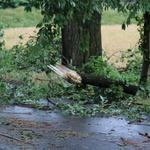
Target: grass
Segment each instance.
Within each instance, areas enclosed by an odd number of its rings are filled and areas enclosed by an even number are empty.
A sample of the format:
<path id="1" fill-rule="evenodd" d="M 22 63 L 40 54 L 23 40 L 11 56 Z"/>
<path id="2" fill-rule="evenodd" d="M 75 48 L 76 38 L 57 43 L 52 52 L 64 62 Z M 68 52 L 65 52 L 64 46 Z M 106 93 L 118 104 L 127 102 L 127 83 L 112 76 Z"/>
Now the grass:
<path id="1" fill-rule="evenodd" d="M 42 15 L 41 15 L 39 10 L 33 9 L 33 11 L 32 12 L 28 12 L 24 11 L 24 7 L 18 7 L 14 9 L 11 8 L 7 9 L 0 9 L 0 22 L 3 24 L 4 28 L 10 28 L 23 27 L 27 27 L 36 26 L 42 19 Z"/>
<path id="2" fill-rule="evenodd" d="M 130 25 L 125 31 L 121 29 L 121 24 L 126 20 L 126 16 L 124 14 L 120 13 L 118 15 L 117 11 L 110 10 L 108 11 L 104 11 L 103 15 L 102 16 L 102 43 L 103 49 L 109 54 L 107 55 L 111 55 L 114 53 L 121 51 L 125 51 L 128 49 L 135 49 L 137 45 L 139 37 L 139 36 L 136 25 Z M 5 32 L 4 39 L 6 43 L 6 48 L 11 48 L 12 46 L 20 43 L 25 44 L 28 39 L 32 36 L 36 35 L 36 32 L 39 30 L 34 27 L 42 20 L 42 16 L 39 11 L 35 9 L 34 8 L 32 12 L 26 12 L 23 7 L 19 7 L 15 9 L 3 9 L 5 10 L 0 9 L 0 13 L 3 15 L 0 15 L 0 22 L 2 22 L 5 28 Z M 114 62 L 116 58 L 114 56 L 109 60 Z M 23 38 L 21 39 L 19 38 L 20 34 Z M 136 23 L 133 19 L 132 23 Z M 116 55 L 118 56 L 121 54 L 119 53 Z M 122 65 L 124 64 L 119 64 Z"/>
<path id="3" fill-rule="evenodd" d="M 122 13 L 116 13 L 118 12 L 113 10 L 104 11 L 104 12 L 102 16 L 102 45 L 104 52 L 105 50 L 110 57 L 113 53 L 119 52 L 114 56 L 109 60 L 115 62 L 116 58 L 116 57 L 120 56 L 120 52 L 122 51 L 126 51 L 128 49 L 136 49 L 139 37 L 139 36 L 136 25 L 130 25 L 125 31 L 121 29 L 121 24 L 126 20 L 127 16 L 126 16 Z M 42 20 L 42 16 L 39 11 L 35 9 L 34 8 L 32 12 L 26 12 L 23 7 L 19 7 L 15 9 L 0 9 L 0 14 L 1 12 L 0 18 L 0 22 L 2 22 L 4 26 L 5 36 L 4 34 L 4 39 L 6 43 L 6 48 L 10 48 L 15 45 L 20 43 L 25 44 L 31 36 L 35 36 L 38 30 L 34 27 Z M 136 23 L 133 19 L 132 23 Z M 19 36 L 23 37 L 21 40 Z M 118 64 L 121 65 L 125 65 L 123 64 Z"/>
<path id="4" fill-rule="evenodd" d="M 115 55 L 119 56 L 121 51 L 125 51 L 128 49 L 133 49 L 137 48 L 137 44 L 138 42 L 139 36 L 136 25 L 130 25 L 125 31 L 121 29 L 121 26 L 119 25 L 103 25 L 102 28 L 102 45 L 103 49 L 107 52 L 108 55 L 112 55 L 114 53 L 119 52 Z M 5 33 L 4 38 L 6 46 L 8 49 L 17 44 L 21 43 L 25 44 L 31 36 L 35 36 L 37 31 L 38 30 L 34 27 L 29 27 L 25 28 L 11 28 L 3 30 L 5 31 Z M 111 62 L 116 60 L 116 56 L 112 56 L 110 60 Z M 22 35 L 23 39 L 20 39 L 19 36 Z M 117 64 L 120 65 L 125 65 L 123 64 Z"/>
<path id="5" fill-rule="evenodd" d="M 122 13 L 119 13 L 116 11 L 110 9 L 108 10 L 103 12 L 102 19 L 102 25 L 113 25 L 120 24 L 120 25 L 124 22 L 126 22 L 128 16 Z M 137 23 L 133 18 L 131 21 L 131 24 L 136 24 Z"/>
<path id="6" fill-rule="evenodd" d="M 109 55 L 107 56 L 112 56 L 109 61 L 115 63 L 116 59 L 118 59 L 121 55 L 122 52 L 124 52 L 129 49 L 134 50 L 138 48 L 138 46 L 139 34 L 137 30 L 137 26 L 135 25 L 130 25 L 126 30 L 122 30 L 120 25 L 103 25 L 102 28 L 102 44 L 103 50 Z M 115 65 L 118 67 L 123 67 L 125 66 L 125 62 L 120 62 Z M 116 55 L 113 55 L 114 54 Z"/>
<path id="7" fill-rule="evenodd" d="M 0 21 L 3 25 L 5 29 L 5 35 L 4 39 L 6 40 L 6 46 L 7 48 L 11 48 L 12 46 L 17 44 L 21 42 L 22 43 L 24 44 L 29 38 L 29 37 L 34 35 L 37 30 L 35 27 L 42 19 L 42 16 L 39 11 L 35 9 L 34 8 L 32 12 L 26 12 L 23 7 L 19 7 L 15 9 L 0 9 Z M 139 36 L 138 34 L 136 25 L 132 25 L 127 28 L 124 32 L 121 28 L 121 24 L 125 21 L 127 16 L 121 13 L 118 14 L 117 11 L 111 10 L 107 11 L 104 11 L 103 15 L 102 16 L 102 35 L 103 49 L 111 55 L 115 52 L 119 51 L 123 51 L 129 48 L 134 48 L 138 41 Z M 19 39 L 20 34 L 21 36 L 22 34 L 23 38 L 23 40 Z M 136 23 L 133 19 L 132 23 Z"/>
<path id="8" fill-rule="evenodd" d="M 14 45 L 18 44 L 20 42 L 24 44 L 29 38 L 31 36 L 35 35 L 35 33 L 38 30 L 34 27 L 42 20 L 42 16 L 39 11 L 35 9 L 34 8 L 32 12 L 26 12 L 23 7 L 19 7 L 15 9 L 0 9 L 0 13 L 1 13 L 0 17 L 0 21 L 3 25 L 5 29 L 5 35 L 4 40 L 6 40 L 6 48 L 10 48 Z M 132 25 L 127 28 L 124 32 L 121 28 L 121 24 L 125 21 L 127 16 L 121 13 L 118 14 L 117 11 L 111 10 L 108 11 L 104 11 L 103 15 L 102 16 L 102 35 L 103 49 L 111 55 L 115 52 L 127 50 L 129 48 L 134 48 L 138 41 L 139 36 L 138 34 L 136 25 Z M 19 39 L 20 34 L 21 36 L 22 34 L 23 40 Z M 132 23 L 136 23 L 133 19 Z"/>
<path id="9" fill-rule="evenodd" d="M 24 11 L 24 7 L 18 7 L 14 9 L 11 8 L 7 9 L 0 9 L 0 22 L 2 22 L 4 27 L 7 28 L 25 27 L 29 27 L 36 26 L 42 19 L 43 18 L 39 10 L 33 9 L 32 12 L 28 12 Z M 109 11 L 104 11 L 102 17 L 102 25 L 112 25 L 121 24 L 126 21 L 127 17 L 127 16 L 122 13 L 119 13 L 118 15 L 117 11 L 111 10 L 107 10 Z M 135 24 L 137 22 L 134 20 L 133 19 L 131 23 Z"/>
<path id="10" fill-rule="evenodd" d="M 9 49 L 13 47 L 15 45 L 17 45 L 21 43 L 22 44 L 26 44 L 26 43 L 29 39 L 31 36 L 35 36 L 37 32 L 37 29 L 34 27 L 22 27 L 20 28 L 8 28 L 4 29 L 5 32 L 4 37 L 5 45 L 7 49 Z M 20 37 L 21 35 L 22 39 L 18 37 Z"/>

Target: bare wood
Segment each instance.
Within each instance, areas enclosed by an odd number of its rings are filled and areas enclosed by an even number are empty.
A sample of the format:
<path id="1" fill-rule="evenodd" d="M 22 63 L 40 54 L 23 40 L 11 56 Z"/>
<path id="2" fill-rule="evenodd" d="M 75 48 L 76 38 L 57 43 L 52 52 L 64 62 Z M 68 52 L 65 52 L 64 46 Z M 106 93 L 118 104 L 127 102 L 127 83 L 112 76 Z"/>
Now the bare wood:
<path id="1" fill-rule="evenodd" d="M 57 64 L 56 66 L 50 65 L 46 66 L 52 70 L 61 77 L 69 82 L 77 84 L 81 84 L 81 79 L 82 81 L 81 77 L 76 71 L 72 70 L 61 64 Z"/>

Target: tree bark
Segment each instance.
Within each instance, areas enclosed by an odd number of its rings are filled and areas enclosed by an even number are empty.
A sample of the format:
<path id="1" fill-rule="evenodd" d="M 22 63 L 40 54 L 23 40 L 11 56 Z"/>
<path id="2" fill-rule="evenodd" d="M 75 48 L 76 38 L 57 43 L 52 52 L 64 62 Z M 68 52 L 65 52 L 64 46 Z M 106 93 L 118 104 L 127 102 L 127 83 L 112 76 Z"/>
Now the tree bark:
<path id="1" fill-rule="evenodd" d="M 62 29 L 62 64 L 68 66 L 71 64 L 76 67 L 81 69 L 84 63 L 88 62 L 90 56 L 94 56 L 98 57 L 98 56 L 102 55 L 101 33 L 101 14 L 94 12 L 91 20 L 84 23 L 85 24 L 79 22 L 75 19 L 70 20 L 67 25 L 65 25 Z"/>
<path id="2" fill-rule="evenodd" d="M 78 24 L 76 20 L 70 20 L 67 25 L 62 28 L 62 64 L 68 66 L 70 64 L 72 64 L 76 66 L 80 67 L 82 61 L 82 57 L 83 57 L 79 49 L 79 39 L 78 28 Z"/>
<path id="3" fill-rule="evenodd" d="M 144 17 L 144 36 L 142 48 L 143 52 L 143 61 L 141 75 L 140 79 L 140 83 L 144 83 L 144 85 L 147 81 L 148 77 L 148 71 L 150 63 L 150 14 L 149 12 L 145 12 Z"/>
<path id="4" fill-rule="evenodd" d="M 80 48 L 80 39 L 81 33 L 79 33 L 80 27 L 78 23 L 75 19 L 71 20 L 70 20 L 67 25 L 62 28 L 62 64 L 68 66 L 68 68 L 70 64 L 77 67 L 77 68 L 81 68 L 82 66 L 85 62 L 85 58 L 86 52 L 82 51 Z"/>
<path id="5" fill-rule="evenodd" d="M 123 92 L 127 93 L 128 94 L 135 95 L 139 88 L 138 86 L 130 85 L 126 85 L 124 82 L 112 80 L 112 79 L 102 77 L 90 75 L 84 75 L 86 74 L 82 75 L 84 74 L 81 75 L 82 80 L 82 84 L 85 85 L 87 84 L 97 86 L 101 88 L 108 88 L 112 85 L 114 85 L 118 87 L 119 86 L 121 86 L 123 88 Z"/>
<path id="6" fill-rule="evenodd" d="M 101 87 L 102 88 L 108 88 L 112 86 L 110 85 L 121 86 L 123 88 L 123 92 L 130 94 L 135 95 L 139 88 L 137 86 L 131 85 L 127 85 L 126 83 L 119 81 L 118 81 L 103 77 L 90 75 L 84 74 L 80 74 L 73 70 L 72 70 L 65 66 L 60 64 L 59 64 L 55 66 L 51 65 L 49 65 L 48 68 L 50 68 L 52 70 L 61 77 L 71 83 L 73 83 L 79 85 L 87 85 L 87 84 Z"/>
<path id="7" fill-rule="evenodd" d="M 90 40 L 89 45 L 89 50 L 90 56 L 101 56 L 102 54 L 102 48 L 101 33 L 101 14 L 100 14 L 96 12 L 94 12 L 93 17 L 93 24 L 90 24 L 89 29 L 89 42 Z"/>

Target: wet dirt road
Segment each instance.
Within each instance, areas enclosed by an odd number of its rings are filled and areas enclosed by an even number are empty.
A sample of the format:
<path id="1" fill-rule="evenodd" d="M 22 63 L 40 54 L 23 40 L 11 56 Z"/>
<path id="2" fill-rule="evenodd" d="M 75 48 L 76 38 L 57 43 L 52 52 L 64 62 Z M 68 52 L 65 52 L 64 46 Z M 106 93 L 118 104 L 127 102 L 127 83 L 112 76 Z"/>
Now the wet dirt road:
<path id="1" fill-rule="evenodd" d="M 84 118 L 72 116 L 68 116 L 61 114 L 61 112 L 55 110 L 48 111 L 16 106 L 9 106 L 0 110 L 0 150 L 150 150 L 150 124 L 149 120 L 139 124 L 129 124 L 124 118 L 120 117 L 88 117 Z"/>

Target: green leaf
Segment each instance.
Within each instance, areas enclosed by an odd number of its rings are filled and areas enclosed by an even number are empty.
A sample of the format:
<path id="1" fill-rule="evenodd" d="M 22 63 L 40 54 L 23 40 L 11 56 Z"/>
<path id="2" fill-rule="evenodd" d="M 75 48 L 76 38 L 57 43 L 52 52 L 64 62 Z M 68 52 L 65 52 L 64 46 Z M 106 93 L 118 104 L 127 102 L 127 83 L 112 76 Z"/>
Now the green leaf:
<path id="1" fill-rule="evenodd" d="M 35 26 L 37 27 L 35 28 L 39 28 L 43 26 L 43 23 L 41 22 Z"/>
<path id="2" fill-rule="evenodd" d="M 126 28 L 126 26 L 124 22 L 122 25 L 122 29 L 125 30 Z"/>
<path id="3" fill-rule="evenodd" d="M 128 26 L 130 23 L 131 25 L 131 20 L 129 16 L 126 22 Z"/>
<path id="4" fill-rule="evenodd" d="M 70 3 L 72 7 L 76 7 L 76 5 L 72 0 Z"/>

